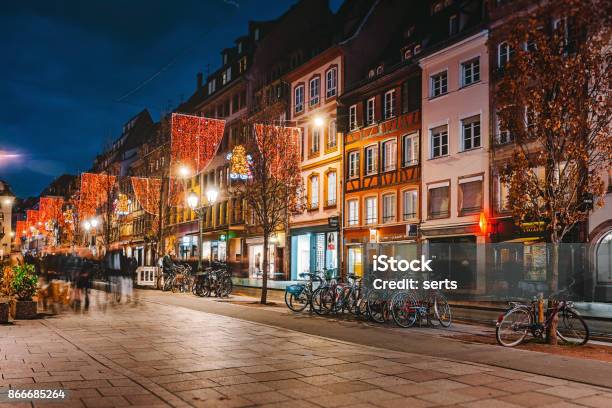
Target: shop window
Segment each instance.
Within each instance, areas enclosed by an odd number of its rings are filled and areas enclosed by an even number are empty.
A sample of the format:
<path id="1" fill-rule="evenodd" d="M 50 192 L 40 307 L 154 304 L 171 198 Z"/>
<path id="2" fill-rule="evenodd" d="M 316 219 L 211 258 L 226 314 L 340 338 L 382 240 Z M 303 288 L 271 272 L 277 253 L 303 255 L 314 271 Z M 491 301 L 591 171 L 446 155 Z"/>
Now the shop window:
<path id="1" fill-rule="evenodd" d="M 430 187 L 428 190 L 429 197 L 428 198 L 428 206 L 429 212 L 428 217 L 431 219 L 441 218 L 445 218 L 450 216 L 450 188 L 449 184 L 444 186 L 434 187 Z"/>
<path id="2" fill-rule="evenodd" d="M 482 176 L 465 179 L 459 179 L 459 203 L 460 215 L 465 215 L 477 213 L 482 209 L 483 199 L 483 185 Z"/>
<path id="3" fill-rule="evenodd" d="M 377 197 L 369 197 L 365 199 L 365 223 L 368 225 L 377 224 Z"/>
<path id="4" fill-rule="evenodd" d="M 348 246 L 348 255 L 347 264 L 348 274 L 351 274 L 359 276 L 363 276 L 362 253 L 362 246 Z"/>
<path id="5" fill-rule="evenodd" d="M 384 194 L 383 197 L 383 223 L 395 222 L 396 218 L 396 194 Z"/>
<path id="6" fill-rule="evenodd" d="M 408 190 L 403 192 L 403 220 L 409 220 L 417 218 L 418 200 L 418 194 L 417 190 Z"/>

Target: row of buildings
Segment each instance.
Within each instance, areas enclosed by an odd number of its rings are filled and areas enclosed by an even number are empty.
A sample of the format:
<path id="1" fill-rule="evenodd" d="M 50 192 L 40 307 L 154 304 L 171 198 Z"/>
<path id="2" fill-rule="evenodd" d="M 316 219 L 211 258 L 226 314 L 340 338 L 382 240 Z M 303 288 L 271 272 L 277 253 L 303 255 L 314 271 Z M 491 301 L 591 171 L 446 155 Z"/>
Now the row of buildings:
<path id="1" fill-rule="evenodd" d="M 154 265 L 159 246 L 185 260 L 202 258 L 229 262 L 242 283 L 255 284 L 261 278 L 263 251 L 270 251 L 270 279 L 282 282 L 297 280 L 300 273 L 333 269 L 361 275 L 372 251 L 409 256 L 416 254 L 414 243 L 423 244 L 448 274 L 459 280 L 466 291 L 482 292 L 491 271 L 509 259 L 524 265 L 524 281 L 545 281 L 546 253 L 543 222 L 515 223 L 506 205 L 508 191 L 499 178 L 498 169 L 513 149 L 513 134 L 499 127 L 496 115 L 495 87 L 512 52 L 503 40 L 504 24 L 512 13 L 529 6 L 527 1 L 425 0 L 407 3 L 402 0 L 347 0 L 334 14 L 325 0 L 299 1 L 276 20 L 250 22 L 247 32 L 221 51 L 221 66 L 206 77 L 198 73 L 194 95 L 173 111 L 226 120 L 225 134 L 215 158 L 204 172 L 190 176 L 184 183 L 199 194 L 214 185 L 221 194 L 205 219 L 203 241 L 199 244 L 197 214 L 185 207 L 162 206 L 158 217 L 144 212 L 132 197 L 128 211 L 114 221 L 108 247 L 123 248 L 143 266 Z M 280 111 L 279 121 L 301 129 L 301 168 L 307 203 L 304 211 L 291 217 L 288 229 L 278 230 L 267 249 L 248 209 L 232 197 L 227 155 L 246 138 L 245 119 L 255 119 L 271 110 Z M 133 197 L 127 176 L 166 178 L 171 176 L 168 115 L 155 122 L 146 109 L 127 122 L 119 139 L 96 159 L 92 171 L 119 175 L 120 191 Z M 611 202 L 574 230 L 570 242 L 608 243 L 612 240 Z M 611 280 L 609 244 L 592 254 L 597 265 L 588 278 L 591 296 L 610 297 Z M 550 16 L 553 25 L 561 16 Z"/>

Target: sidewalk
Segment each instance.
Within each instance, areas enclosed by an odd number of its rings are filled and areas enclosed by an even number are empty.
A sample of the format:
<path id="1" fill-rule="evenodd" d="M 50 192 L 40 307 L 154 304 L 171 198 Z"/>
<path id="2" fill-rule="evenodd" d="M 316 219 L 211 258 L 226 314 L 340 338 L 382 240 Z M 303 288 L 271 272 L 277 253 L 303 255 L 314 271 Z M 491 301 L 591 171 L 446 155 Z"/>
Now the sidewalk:
<path id="1" fill-rule="evenodd" d="M 451 406 L 468 408 L 549 406 L 566 407 L 607 407 L 612 399 L 611 389 L 486 365 L 389 350 L 335 340 L 167 304 L 153 303 L 147 292 L 136 306 L 108 307 L 106 314 L 95 310 L 85 314 L 70 314 L 34 321 L 18 321 L 13 325 L 0 327 L 0 388 L 61 388 L 67 390 L 71 398 L 60 406 L 83 407 L 128 406 L 265 407 L 416 407 Z M 212 301 L 168 294 L 167 299 L 197 301 L 201 304 L 219 304 Z M 246 307 L 227 304 L 223 305 L 244 312 Z"/>

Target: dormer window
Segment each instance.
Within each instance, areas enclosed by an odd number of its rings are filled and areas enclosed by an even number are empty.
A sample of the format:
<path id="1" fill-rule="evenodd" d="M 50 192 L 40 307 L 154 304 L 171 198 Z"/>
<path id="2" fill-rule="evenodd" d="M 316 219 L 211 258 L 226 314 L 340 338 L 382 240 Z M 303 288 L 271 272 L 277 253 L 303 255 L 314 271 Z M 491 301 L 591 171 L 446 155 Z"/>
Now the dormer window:
<path id="1" fill-rule="evenodd" d="M 260 32 L 259 28 L 256 28 L 254 31 L 254 40 L 257 41 L 260 39 Z"/>
<path id="2" fill-rule="evenodd" d="M 237 45 L 237 51 L 240 55 L 242 53 L 243 49 L 242 41 L 241 43 L 240 41 Z"/>
<path id="3" fill-rule="evenodd" d="M 380 65 L 376 68 L 376 73 L 377 75 L 381 75 L 383 72 L 383 70 L 384 68 L 382 64 Z"/>
<path id="4" fill-rule="evenodd" d="M 419 44 L 415 45 L 413 53 L 415 55 L 419 54 L 421 51 L 421 45 L 417 45 Z"/>
<path id="5" fill-rule="evenodd" d="M 374 69 L 370 69 L 372 70 L 369 70 L 368 74 L 368 78 L 373 78 L 375 76 L 375 72 Z"/>
<path id="6" fill-rule="evenodd" d="M 228 57 L 227 53 L 224 53 L 222 57 L 222 61 L 223 65 L 226 65 L 228 61 Z"/>
<path id="7" fill-rule="evenodd" d="M 411 58 L 412 58 L 412 50 L 410 49 L 405 49 L 403 52 L 403 58 L 405 62 Z"/>
<path id="8" fill-rule="evenodd" d="M 216 81 L 215 79 L 211 79 L 208 84 L 208 94 L 211 94 L 215 92 L 216 88 Z"/>

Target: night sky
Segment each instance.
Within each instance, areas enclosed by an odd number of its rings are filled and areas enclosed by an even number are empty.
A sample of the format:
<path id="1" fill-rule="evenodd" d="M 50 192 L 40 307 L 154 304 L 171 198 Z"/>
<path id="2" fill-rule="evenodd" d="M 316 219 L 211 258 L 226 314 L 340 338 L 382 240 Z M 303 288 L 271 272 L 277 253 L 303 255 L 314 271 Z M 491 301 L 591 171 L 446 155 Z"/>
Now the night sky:
<path id="1" fill-rule="evenodd" d="M 233 45 L 234 38 L 247 33 L 248 20 L 269 20 L 280 15 L 298 0 L 171 0 L 164 1 L 146 0 L 114 1 L 104 0 L 30 1 L 3 2 L 0 14 L 0 49 L 3 55 L 0 67 L 0 179 L 6 180 L 19 197 L 38 195 L 49 182 L 62 173 L 77 173 L 88 169 L 103 146 L 120 135 L 122 124 L 146 107 L 157 121 L 161 113 L 187 99 L 195 89 L 197 72 L 215 71 L 220 65 L 220 50 Z M 342 0 L 331 0 L 331 7 L 335 12 Z"/>

